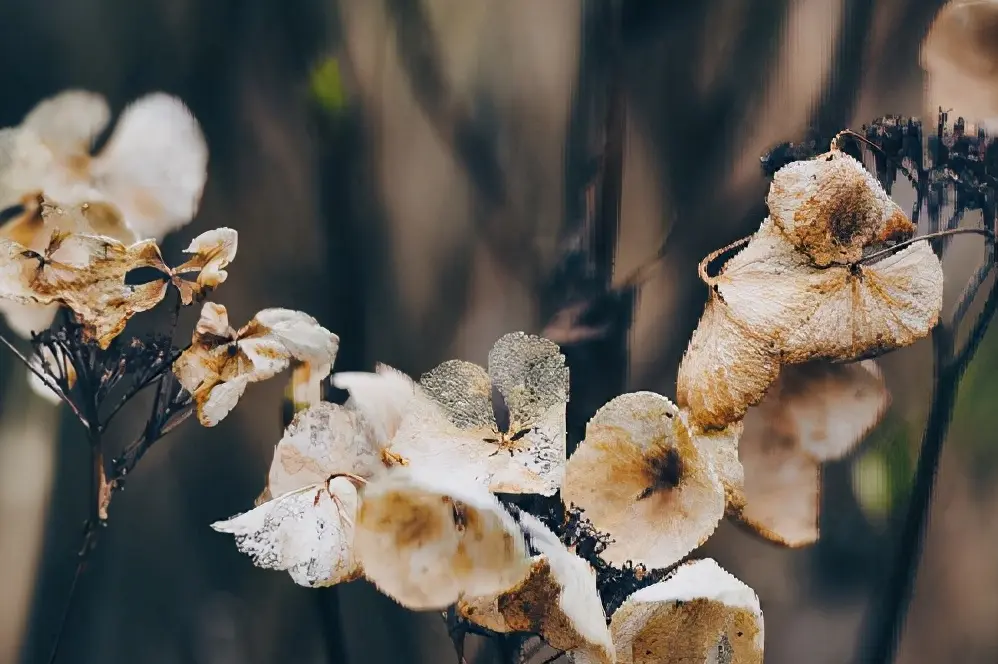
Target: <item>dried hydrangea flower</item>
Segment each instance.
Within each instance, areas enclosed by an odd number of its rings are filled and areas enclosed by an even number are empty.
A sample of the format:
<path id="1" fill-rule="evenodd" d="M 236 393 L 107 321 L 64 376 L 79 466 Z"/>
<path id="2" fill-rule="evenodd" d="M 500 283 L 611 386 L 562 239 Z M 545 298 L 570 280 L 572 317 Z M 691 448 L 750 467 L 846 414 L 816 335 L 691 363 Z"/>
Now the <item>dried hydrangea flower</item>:
<path id="1" fill-rule="evenodd" d="M 610 627 L 617 653 L 617 664 L 650 664 L 654 662 L 712 662 L 730 664 L 763 664 L 764 624 L 758 597 L 753 590 L 724 570 L 712 558 L 690 562 L 681 566 L 667 579 L 634 592 L 613 615 Z"/>
<path id="2" fill-rule="evenodd" d="M 523 536 L 517 524 L 492 494 L 479 484 L 435 470 L 396 467 L 376 477 L 364 489 L 355 532 L 355 550 L 366 577 L 401 604 L 412 609 L 442 609 L 457 601 L 462 595 L 480 596 L 497 593 L 520 582 L 530 572 L 530 559 Z"/>
<path id="3" fill-rule="evenodd" d="M 127 273 L 140 267 L 149 267 L 168 273 L 154 241 L 144 241 L 128 246 L 106 237 L 72 234 L 54 231 L 44 252 L 35 252 L 9 240 L 0 238 L 0 297 L 22 302 L 61 303 L 72 309 L 83 324 L 87 335 L 95 339 L 103 349 L 123 330 L 129 318 L 136 313 L 148 310 L 160 302 L 166 294 L 167 280 L 137 285 L 125 284 Z"/>
<path id="4" fill-rule="evenodd" d="M 315 319 L 301 312 L 278 308 L 262 310 L 248 323 L 237 331 L 230 326 L 225 306 L 209 302 L 204 305 L 189 348 L 174 362 L 173 369 L 184 388 L 191 392 L 197 405 L 199 421 L 205 426 L 214 426 L 233 409 L 249 384 L 270 378 L 288 367 L 292 359 L 307 361 L 322 375 L 329 375 L 340 343 L 338 336 L 319 325 Z"/>
<path id="5" fill-rule="evenodd" d="M 887 242 L 906 240 L 914 235 L 916 227 L 862 163 L 840 150 L 834 149 L 813 159 L 791 162 L 775 173 L 767 198 L 771 218 L 793 245 L 806 255 L 814 266 L 825 267 L 832 265 L 847 266 L 858 262 L 869 247 L 883 247 Z"/>
<path id="6" fill-rule="evenodd" d="M 531 514 L 521 513 L 518 519 L 530 543 L 541 553 L 533 557 L 529 575 L 514 586 L 500 593 L 485 597 L 465 597 L 457 604 L 458 612 L 470 621 L 498 633 L 518 632 L 538 634 L 551 646 L 562 651 L 586 651 L 590 661 L 611 664 L 615 661 L 614 650 L 601 600 L 596 588 L 596 575 L 590 564 L 567 550 L 553 533 Z"/>
<path id="7" fill-rule="evenodd" d="M 739 457 L 739 447 L 744 428 L 742 421 L 735 422 L 720 430 L 703 431 L 691 423 L 689 413 L 682 410 L 680 414 L 689 429 L 695 445 L 701 453 L 711 456 L 711 465 L 715 470 L 724 489 L 727 515 L 736 515 L 740 513 L 745 504 L 744 485 L 744 470 Z"/>
<path id="8" fill-rule="evenodd" d="M 90 154 L 94 141 L 110 120 L 110 112 L 104 97 L 90 92 L 70 90 L 42 102 L 29 113 L 19 127 L 7 131 L 2 148 L 7 157 L 0 161 L 0 210 L 17 203 L 26 196 L 42 193 L 67 205 L 103 201 L 111 204 L 120 211 L 128 227 L 140 238 L 160 238 L 190 221 L 196 212 L 206 179 L 207 147 L 197 122 L 180 99 L 161 93 L 147 95 L 126 107 L 105 147 L 95 157 Z"/>
<path id="9" fill-rule="evenodd" d="M 579 506 L 596 529 L 611 536 L 614 540 L 601 555 L 607 561 L 619 566 L 629 560 L 653 568 L 669 567 L 701 544 L 713 533 L 725 510 L 725 493 L 713 464 L 713 455 L 698 447 L 685 424 L 678 408 L 663 396 L 649 392 L 636 392 L 615 398 L 602 407 L 588 423 L 585 438 L 569 460 L 562 495 L 564 503 Z"/>
<path id="10" fill-rule="evenodd" d="M 134 243 L 138 238 L 126 225 L 115 207 L 106 203 L 84 203 L 73 206 L 62 206 L 41 196 L 27 197 L 23 212 L 9 219 L 0 229 L 0 238 L 11 240 L 41 255 L 49 245 L 53 231 L 106 236 L 128 245 Z M 58 305 L 0 299 L 0 310 L 4 315 L 9 325 L 19 336 L 30 338 L 32 332 L 40 331 L 50 326 L 58 310 Z"/>
<path id="11" fill-rule="evenodd" d="M 235 230 L 228 228 L 220 228 L 203 233 L 195 238 L 183 252 L 193 255 L 189 260 L 173 269 L 175 275 L 197 272 L 196 282 L 192 283 L 178 279 L 174 281 L 180 290 L 182 302 L 186 305 L 191 303 L 195 294 L 202 294 L 207 289 L 215 289 L 227 279 L 227 272 L 223 269 L 234 260 L 238 245 L 238 235 Z"/>
<path id="12" fill-rule="evenodd" d="M 744 421 L 745 429 L 739 452 L 745 475 L 745 506 L 738 519 L 764 537 L 787 546 L 798 547 L 814 543 L 819 536 L 820 463 L 840 458 L 852 450 L 883 417 L 891 399 L 881 373 L 872 360 L 857 363 L 837 364 L 818 362 L 788 367 L 761 403 L 748 411 Z"/>
<path id="13" fill-rule="evenodd" d="M 712 296 L 680 368 L 677 393 L 679 404 L 690 408 L 693 422 L 702 429 L 720 428 L 741 418 L 749 407 L 759 402 L 783 365 L 821 359 L 848 361 L 871 357 L 911 344 L 927 335 L 938 320 L 942 305 L 943 274 L 940 262 L 927 242 L 921 241 L 871 263 L 816 267 L 768 217 L 747 246 L 727 263 L 717 278 L 707 278 L 702 264 L 701 273 L 712 287 Z"/>
<path id="14" fill-rule="evenodd" d="M 497 492 L 554 495 L 563 480 L 566 449 L 565 413 L 568 396 L 568 369 L 557 345 L 543 338 L 518 332 L 505 335 L 496 342 L 489 355 L 488 371 L 473 363 L 457 360 L 447 361 L 421 377 L 419 394 L 401 425 L 392 448 L 404 457 L 435 458 L 452 472 L 472 475 Z"/>
<path id="15" fill-rule="evenodd" d="M 288 571 L 295 583 L 305 586 L 327 586 L 357 578 L 360 572 L 353 552 L 354 527 L 358 506 L 358 492 L 351 478 L 341 476 L 295 489 L 266 502 L 250 511 L 211 525 L 216 531 L 233 534 L 239 550 L 252 558 L 254 564 L 263 568 Z"/>

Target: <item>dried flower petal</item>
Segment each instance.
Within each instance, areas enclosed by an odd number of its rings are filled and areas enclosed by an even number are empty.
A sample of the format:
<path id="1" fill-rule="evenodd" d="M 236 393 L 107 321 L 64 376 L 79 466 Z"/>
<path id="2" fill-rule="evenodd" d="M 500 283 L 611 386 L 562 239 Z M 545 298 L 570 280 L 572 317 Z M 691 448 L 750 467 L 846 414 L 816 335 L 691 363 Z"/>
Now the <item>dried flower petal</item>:
<path id="1" fill-rule="evenodd" d="M 184 252 L 195 255 L 187 261 L 174 269 L 175 275 L 198 271 L 196 285 L 183 282 L 181 293 L 184 304 L 190 304 L 194 293 L 202 294 L 205 289 L 215 289 L 227 279 L 227 272 L 223 269 L 235 259 L 238 243 L 238 235 L 235 230 L 228 228 L 220 228 L 203 233 L 195 238 Z"/>
<path id="2" fill-rule="evenodd" d="M 757 595 L 746 585 L 724 570 L 712 558 L 682 564 L 668 579 L 634 592 L 613 615 L 610 628 L 617 651 L 617 664 L 651 664 L 661 662 L 723 662 L 727 664 L 763 664 L 764 629 L 763 616 Z"/>
<path id="3" fill-rule="evenodd" d="M 649 392 L 636 392 L 615 398 L 602 407 L 587 424 L 586 437 L 569 460 L 562 495 L 565 502 L 582 508 L 594 527 L 615 539 L 601 556 L 617 566 L 631 560 L 655 569 L 672 565 L 704 542 L 715 529 L 725 510 L 725 493 L 712 463 L 713 455 L 698 448 L 682 419 L 678 408 L 663 396 Z"/>
<path id="4" fill-rule="evenodd" d="M 780 366 L 778 357 L 766 339 L 756 335 L 734 318 L 727 303 L 712 293 L 699 324 L 693 335 L 679 368 L 677 379 L 677 401 L 681 407 L 689 409 L 691 422 L 702 429 L 722 428 L 742 418 L 749 407 L 762 399 L 769 386 L 779 374 Z"/>
<path id="5" fill-rule="evenodd" d="M 332 382 L 337 388 L 349 391 L 350 395 L 346 405 L 360 413 L 374 432 L 375 439 L 387 447 L 395 437 L 419 387 L 408 375 L 384 364 L 377 364 L 375 373 L 365 372 L 340 372 L 333 375 Z"/>
<path id="6" fill-rule="evenodd" d="M 91 177 L 104 196 L 121 210 L 130 227 L 141 237 L 158 239 L 187 224 L 196 215 L 207 176 L 208 148 L 198 123 L 184 103 L 175 97 L 162 93 L 154 93 L 142 97 L 125 108 L 106 146 L 93 161 Z"/>
<path id="7" fill-rule="evenodd" d="M 916 228 L 897 204 L 893 201 L 873 175 L 856 159 L 841 151 L 834 150 L 810 160 L 792 162 L 775 173 L 766 201 L 773 221 L 796 247 L 807 255 L 816 266 L 849 265 L 859 261 L 867 248 L 883 246 L 887 241 L 900 241 L 913 237 Z"/>
<path id="8" fill-rule="evenodd" d="M 678 384 L 678 403 L 690 409 L 692 422 L 703 429 L 721 428 L 743 416 L 748 407 L 757 404 L 779 372 L 779 365 L 822 359 L 849 361 L 871 357 L 908 345 L 927 335 L 937 321 L 942 305 L 943 274 L 939 260 L 926 242 L 918 242 L 871 264 L 815 267 L 805 253 L 799 252 L 773 221 L 767 218 L 745 248 L 730 260 L 717 278 L 707 278 L 714 291 L 681 366 Z"/>
<path id="9" fill-rule="evenodd" d="M 340 477 L 324 482 L 307 486 L 268 501 L 250 511 L 211 525 L 216 531 L 234 534 L 240 551 L 251 556 L 254 564 L 262 568 L 288 571 L 295 583 L 304 586 L 327 586 L 354 579 L 360 572 L 353 554 L 354 524 L 359 500 L 356 488 L 347 478 Z"/>
<path id="10" fill-rule="evenodd" d="M 249 384 L 267 379 L 286 369 L 292 359 L 309 362 L 322 376 L 328 375 L 336 356 L 339 340 L 337 336 L 319 325 L 315 319 L 301 312 L 279 309 L 264 309 L 237 332 L 229 326 L 227 312 L 222 305 L 207 302 L 202 309 L 202 315 L 193 335 L 191 347 L 184 352 L 173 365 L 173 369 L 184 388 L 191 392 L 197 404 L 199 421 L 205 426 L 214 426 L 230 412 Z"/>
<path id="11" fill-rule="evenodd" d="M 18 127 L 7 131 L 0 149 L 6 156 L 0 160 L 0 207 L 5 207 L 29 195 L 41 192 L 68 205 L 104 201 L 120 210 L 129 228 L 140 238 L 159 238 L 189 221 L 197 210 L 206 177 L 207 147 L 196 121 L 179 99 L 160 93 L 151 94 L 128 106 L 120 118 L 105 148 L 95 158 L 90 155 L 93 140 L 106 126 L 110 117 L 106 101 L 94 93 L 70 90 L 40 103 Z"/>
<path id="12" fill-rule="evenodd" d="M 815 542 L 819 535 L 819 462 L 839 458 L 851 451 L 880 420 L 889 402 L 889 396 L 879 370 L 871 360 L 853 364 L 834 364 L 819 362 L 788 367 L 761 403 L 749 411 L 744 420 L 745 430 L 739 452 L 745 471 L 745 507 L 738 519 L 767 539 L 792 547 L 804 546 Z"/>
<path id="13" fill-rule="evenodd" d="M 532 559 L 530 574 L 522 581 L 501 593 L 485 597 L 466 597 L 458 603 L 458 611 L 466 619 L 499 633 L 518 632 L 539 634 L 550 646 L 563 651 L 587 650 L 591 661 L 613 664 L 614 650 L 600 597 L 597 591 L 595 572 L 587 562 L 567 550 L 556 537 L 534 516 L 524 512 L 520 517 L 520 524 L 531 543 L 541 553 Z"/>
<path id="14" fill-rule="evenodd" d="M 268 488 L 274 496 L 308 485 L 321 482 L 334 475 L 351 474 L 370 479 L 381 466 L 380 448 L 376 446 L 373 434 L 358 412 L 327 402 L 320 402 L 296 414 L 276 447 L 268 479 Z"/>
<path id="15" fill-rule="evenodd" d="M 701 452 L 711 457 L 711 465 L 716 471 L 724 489 L 726 502 L 726 510 L 729 515 L 740 513 L 745 504 L 744 487 L 744 470 L 739 458 L 739 442 L 744 429 L 742 421 L 728 425 L 724 430 L 703 431 L 689 423 L 689 412 L 682 411 L 681 416 L 689 429 L 695 445 Z"/>
<path id="16" fill-rule="evenodd" d="M 32 251 L 16 243 L 0 238 L 0 296 L 22 302 L 61 303 L 73 310 L 84 325 L 87 335 L 97 340 L 101 348 L 106 348 L 112 339 L 121 332 L 132 315 L 152 308 L 165 296 L 167 281 L 155 281 L 135 286 L 125 284 L 126 273 L 140 267 L 151 267 L 166 271 L 155 242 L 146 241 L 127 246 L 106 237 L 63 233 L 58 231 L 53 233 L 44 254 Z"/>
<path id="17" fill-rule="evenodd" d="M 463 595 L 481 596 L 497 593 L 520 582 L 530 571 L 530 561 L 522 535 L 515 521 L 483 486 L 456 477 L 415 471 L 410 468 L 396 467 L 379 476 L 364 488 L 355 536 L 356 553 L 367 577 L 383 591 L 405 606 L 415 609 L 441 609 L 455 602 Z"/>
<path id="18" fill-rule="evenodd" d="M 565 412 L 568 395 L 568 370 L 558 346 L 546 339 L 517 332 L 500 337 L 489 354 L 489 373 L 477 365 L 457 360 L 445 362 L 421 378 L 419 391 L 395 438 L 393 449 L 406 458 L 432 458 L 449 465 L 450 471 L 475 477 L 496 492 L 554 494 L 563 480 L 565 459 Z"/>

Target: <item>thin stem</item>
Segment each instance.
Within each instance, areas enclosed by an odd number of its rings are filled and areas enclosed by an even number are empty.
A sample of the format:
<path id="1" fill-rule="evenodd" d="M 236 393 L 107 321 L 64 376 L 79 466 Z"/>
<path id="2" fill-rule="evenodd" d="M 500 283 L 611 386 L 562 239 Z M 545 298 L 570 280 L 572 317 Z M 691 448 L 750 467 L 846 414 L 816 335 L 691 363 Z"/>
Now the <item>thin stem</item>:
<path id="1" fill-rule="evenodd" d="M 968 336 L 967 341 L 954 360 L 955 369 L 958 376 L 962 376 L 983 340 L 998 308 L 998 278 L 993 283 L 985 301 L 984 306 Z"/>
<path id="2" fill-rule="evenodd" d="M 68 405 L 84 427 L 89 431 L 90 427 L 89 423 L 75 403 L 72 402 L 64 392 L 57 384 L 53 383 L 51 379 L 37 368 L 8 340 L 2 335 L 0 335 L 0 341 L 36 376 L 48 387 L 53 390 L 60 399 Z"/>
<path id="3" fill-rule="evenodd" d="M 991 230 L 982 228 L 956 228 L 940 231 L 936 231 L 919 236 L 914 237 L 863 257 L 856 263 L 861 264 L 868 263 L 884 256 L 896 253 L 898 250 L 924 240 L 929 240 L 937 238 L 963 234 L 973 234 L 985 236 L 992 244 L 994 241 L 994 234 Z"/>
<path id="4" fill-rule="evenodd" d="M 170 369 L 183 352 L 190 348 L 191 344 L 189 344 L 183 348 L 176 351 L 167 363 L 166 361 L 149 376 L 139 384 L 128 390 L 116 404 L 100 426 L 102 431 L 106 430 L 112 420 L 125 405 L 140 392 L 157 380 Z"/>

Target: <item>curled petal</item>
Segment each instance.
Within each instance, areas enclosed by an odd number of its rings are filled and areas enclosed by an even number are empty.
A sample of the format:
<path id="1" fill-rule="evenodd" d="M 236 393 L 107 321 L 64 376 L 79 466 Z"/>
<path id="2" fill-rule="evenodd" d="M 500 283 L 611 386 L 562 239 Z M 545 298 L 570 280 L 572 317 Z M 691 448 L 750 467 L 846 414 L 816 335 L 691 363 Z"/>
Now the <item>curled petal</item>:
<path id="1" fill-rule="evenodd" d="M 631 561 L 653 568 L 669 567 L 704 542 L 715 529 L 725 510 L 725 493 L 712 462 L 713 456 L 697 447 L 682 419 L 678 408 L 664 397 L 650 392 L 638 392 L 620 396 L 604 405 L 588 423 L 584 440 L 569 460 L 562 495 L 565 502 L 582 508 L 586 516 L 599 531 L 609 534 L 614 540 L 601 555 L 616 566 Z"/>
<path id="2" fill-rule="evenodd" d="M 189 260 L 174 269 L 175 274 L 179 274 L 197 271 L 197 292 L 216 288 L 227 279 L 227 273 L 224 269 L 235 257 L 238 245 L 238 235 L 235 230 L 227 228 L 220 228 L 203 233 L 194 239 L 184 253 L 194 254 Z"/>
<path id="3" fill-rule="evenodd" d="M 763 664 L 764 628 L 763 617 L 758 598 L 752 589 L 721 568 L 711 558 L 683 564 L 667 579 L 634 592 L 613 615 L 610 628 L 617 651 L 617 663 L 622 664 L 641 664 L 655 662 L 726 662 L 732 664 Z"/>
<path id="4" fill-rule="evenodd" d="M 515 521 L 483 486 L 453 478 L 397 466 L 365 486 L 355 534 L 356 552 L 367 576 L 384 592 L 405 606 L 415 609 L 441 609 L 455 602 L 463 595 L 476 596 L 494 594 L 515 585 L 530 572 L 530 560 L 523 537 Z"/>
<path id="5" fill-rule="evenodd" d="M 308 587 L 328 586 L 355 578 L 360 572 L 353 554 L 354 523 L 359 499 L 356 489 L 348 479 L 340 477 L 321 483 L 308 486 L 267 501 L 250 511 L 211 525 L 216 531 L 233 534 L 240 551 L 250 556 L 257 567 L 288 571 L 295 583 Z"/>
<path id="6" fill-rule="evenodd" d="M 464 598 L 458 604 L 458 612 L 472 622 L 497 632 L 522 632 L 539 634 L 550 646 L 563 651 L 586 650 L 592 662 L 614 663 L 614 650 L 602 604 L 596 586 L 596 574 L 588 563 L 567 550 L 556 537 L 534 516 L 524 512 L 520 517 L 520 523 L 531 542 L 541 553 L 533 558 L 530 573 L 523 581 L 501 593 L 487 597 Z"/>

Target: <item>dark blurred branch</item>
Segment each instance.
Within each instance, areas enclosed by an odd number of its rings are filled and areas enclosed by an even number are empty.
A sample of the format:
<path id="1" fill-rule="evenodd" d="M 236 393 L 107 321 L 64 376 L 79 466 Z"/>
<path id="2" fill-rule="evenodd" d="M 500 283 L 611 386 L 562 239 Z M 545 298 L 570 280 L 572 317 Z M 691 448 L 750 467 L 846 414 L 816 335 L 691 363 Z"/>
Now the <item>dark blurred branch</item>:
<path id="1" fill-rule="evenodd" d="M 956 345 L 959 329 L 978 291 L 995 266 L 995 236 L 994 193 L 987 161 L 979 159 L 993 143 L 982 134 L 974 139 L 963 136 L 962 131 L 946 134 L 946 115 L 941 113 L 934 138 L 928 142 L 933 156 L 931 169 L 925 169 L 915 154 L 905 155 L 904 150 L 920 149 L 921 142 L 894 140 L 895 156 L 908 157 L 910 163 L 917 163 L 920 199 L 929 201 L 930 229 L 939 228 L 939 210 L 945 199 L 942 195 L 930 196 L 922 189 L 940 183 L 939 170 L 945 169 L 956 192 L 955 210 L 948 227 L 958 225 L 964 208 L 981 207 L 985 229 L 960 229 L 983 232 L 988 242 L 984 261 L 963 290 L 952 317 L 942 322 L 933 330 L 934 368 L 933 395 L 913 484 L 895 554 L 878 605 L 865 625 L 856 659 L 858 663 L 887 664 L 894 661 L 912 599 L 912 591 L 923 549 L 942 451 L 950 427 L 962 377 L 985 335 L 998 307 L 998 279 L 993 283 L 981 312 L 974 322 L 962 350 Z M 892 119 L 875 123 L 867 135 L 915 133 L 921 138 L 921 124 L 913 120 Z M 948 247 L 940 242 L 935 250 L 942 255 Z"/>

